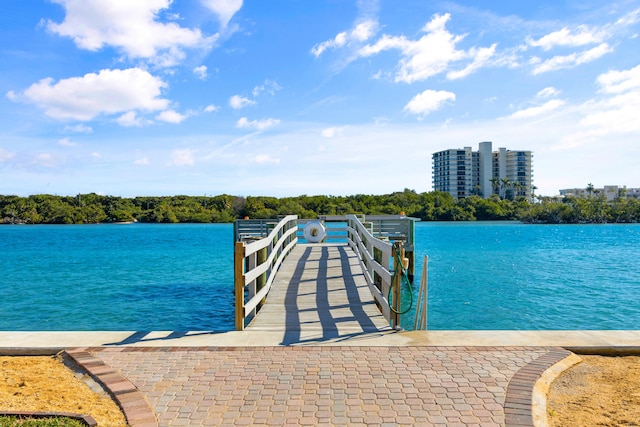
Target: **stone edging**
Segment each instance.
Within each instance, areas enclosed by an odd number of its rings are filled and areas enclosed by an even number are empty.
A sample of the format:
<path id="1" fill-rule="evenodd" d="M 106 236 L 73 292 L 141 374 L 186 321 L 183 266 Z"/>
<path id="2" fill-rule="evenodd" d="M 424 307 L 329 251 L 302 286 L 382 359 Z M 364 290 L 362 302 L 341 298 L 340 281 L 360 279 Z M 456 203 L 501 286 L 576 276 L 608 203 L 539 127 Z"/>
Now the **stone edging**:
<path id="1" fill-rule="evenodd" d="M 113 369 L 84 349 L 69 349 L 64 352 L 76 363 L 83 369 L 89 373 L 96 381 L 103 385 L 122 410 L 128 423 L 132 427 L 158 427 L 158 422 L 153 411 L 141 393 L 136 388 L 133 384 Z"/>
<path id="2" fill-rule="evenodd" d="M 552 366 L 543 373 L 535 384 L 533 392 L 533 399 L 532 416 L 535 427 L 548 427 L 547 410 L 547 401 L 551 385 L 556 378 L 568 369 L 582 361 L 581 357 L 575 354 L 571 354 Z"/>
<path id="3" fill-rule="evenodd" d="M 547 369 L 571 355 L 571 352 L 562 348 L 558 348 L 551 350 L 544 355 L 522 367 L 512 378 L 508 385 L 506 395 L 504 407 L 506 427 L 530 427 L 534 426 L 533 412 L 532 408 L 534 399 L 534 389 L 537 381 Z"/>

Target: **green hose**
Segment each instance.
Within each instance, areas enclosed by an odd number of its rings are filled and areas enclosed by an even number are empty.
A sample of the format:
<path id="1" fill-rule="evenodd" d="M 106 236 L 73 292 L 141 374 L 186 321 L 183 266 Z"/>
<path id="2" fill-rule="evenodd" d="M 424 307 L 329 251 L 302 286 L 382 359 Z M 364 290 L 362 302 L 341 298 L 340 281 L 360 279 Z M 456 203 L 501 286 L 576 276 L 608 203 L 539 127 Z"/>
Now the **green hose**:
<path id="1" fill-rule="evenodd" d="M 409 287 L 410 291 L 410 303 L 407 309 L 402 311 L 397 311 L 394 307 L 390 305 L 390 311 L 396 314 L 401 315 L 408 313 L 411 309 L 413 305 L 414 300 L 413 291 L 413 286 L 409 280 L 403 265 L 400 253 L 394 245 L 394 255 L 396 259 L 396 264 L 401 267 L 395 271 L 392 279 L 392 283 L 394 283 L 397 274 L 399 273 L 402 275 L 401 280 L 406 282 Z M 388 302 L 391 298 L 392 287 L 390 285 L 388 296 Z"/>

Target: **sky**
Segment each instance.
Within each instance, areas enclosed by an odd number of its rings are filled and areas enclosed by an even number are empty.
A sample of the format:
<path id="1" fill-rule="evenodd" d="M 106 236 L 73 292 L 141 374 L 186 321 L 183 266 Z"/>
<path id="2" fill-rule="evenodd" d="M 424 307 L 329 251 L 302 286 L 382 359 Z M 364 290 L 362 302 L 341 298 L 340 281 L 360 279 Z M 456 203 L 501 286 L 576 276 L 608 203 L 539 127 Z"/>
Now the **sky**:
<path id="1" fill-rule="evenodd" d="M 413 0 L 0 0 L 0 195 L 97 193 L 116 196 L 207 195 L 270 196 L 383 194 L 410 189 L 420 192 L 432 191 L 432 153 L 470 146 L 477 151 L 479 142 L 492 141 L 494 149 L 532 150 L 535 193 L 551 196 L 566 188 L 612 185 L 640 188 L 640 0 L 433 1 Z"/>

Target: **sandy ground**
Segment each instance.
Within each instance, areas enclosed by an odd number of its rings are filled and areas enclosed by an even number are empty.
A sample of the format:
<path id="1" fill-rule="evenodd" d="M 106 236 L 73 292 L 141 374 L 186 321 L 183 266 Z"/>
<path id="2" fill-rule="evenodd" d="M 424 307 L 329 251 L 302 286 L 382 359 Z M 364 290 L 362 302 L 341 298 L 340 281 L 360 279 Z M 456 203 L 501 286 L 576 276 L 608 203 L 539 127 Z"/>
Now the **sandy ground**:
<path id="1" fill-rule="evenodd" d="M 43 356 L 31 357 L 19 356 L 21 357 L 0 357 L 0 411 L 66 412 L 92 416 L 100 426 L 109 426 L 118 427 L 127 425 L 124 416 L 118 407 L 105 392 L 98 387 L 89 387 L 90 381 L 79 374 L 74 372 L 65 366 L 60 358 Z"/>
<path id="2" fill-rule="evenodd" d="M 593 356 L 581 356 L 582 362 L 565 371 L 552 383 L 547 401 L 548 421 L 550 427 L 583 426 L 640 426 L 640 356 L 613 357 Z"/>
<path id="3" fill-rule="evenodd" d="M 552 383 L 547 402 L 549 427 L 612 426 L 640 426 L 640 356 L 613 357 L 593 356 L 581 356 L 583 361 L 563 373 Z M 69 412 L 93 416 L 99 424 L 117 427 L 126 425 L 125 419 L 116 404 L 102 391 L 90 388 L 85 378 L 69 369 L 57 357 L 0 357 L 0 410 Z"/>

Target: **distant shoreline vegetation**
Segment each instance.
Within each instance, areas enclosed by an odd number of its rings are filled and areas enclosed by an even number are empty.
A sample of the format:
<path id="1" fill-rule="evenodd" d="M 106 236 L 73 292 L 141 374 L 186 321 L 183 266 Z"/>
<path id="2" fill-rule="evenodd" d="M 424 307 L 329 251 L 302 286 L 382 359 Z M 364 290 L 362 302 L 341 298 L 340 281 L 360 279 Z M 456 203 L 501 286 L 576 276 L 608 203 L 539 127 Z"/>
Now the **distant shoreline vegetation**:
<path id="1" fill-rule="evenodd" d="M 439 192 L 417 193 L 406 188 L 405 191 L 382 195 L 325 196 L 302 196 L 280 198 L 263 196 L 233 196 L 224 194 L 216 196 L 169 196 L 128 198 L 91 193 L 74 196 L 61 196 L 41 194 L 25 197 L 0 195 L 0 224 L 90 224 L 128 222 L 157 223 L 229 223 L 239 218 L 266 219 L 291 214 L 297 215 L 301 218 L 314 218 L 320 215 L 364 214 L 368 215 L 401 213 L 427 221 L 519 220 L 526 223 L 561 224 L 588 223 L 640 223 L 640 200 L 620 198 L 608 203 L 603 196 L 586 198 L 567 197 L 561 200 L 544 197 L 534 204 L 525 199 L 507 200 L 494 195 L 486 200 L 476 195 L 456 201 L 447 193 Z"/>

